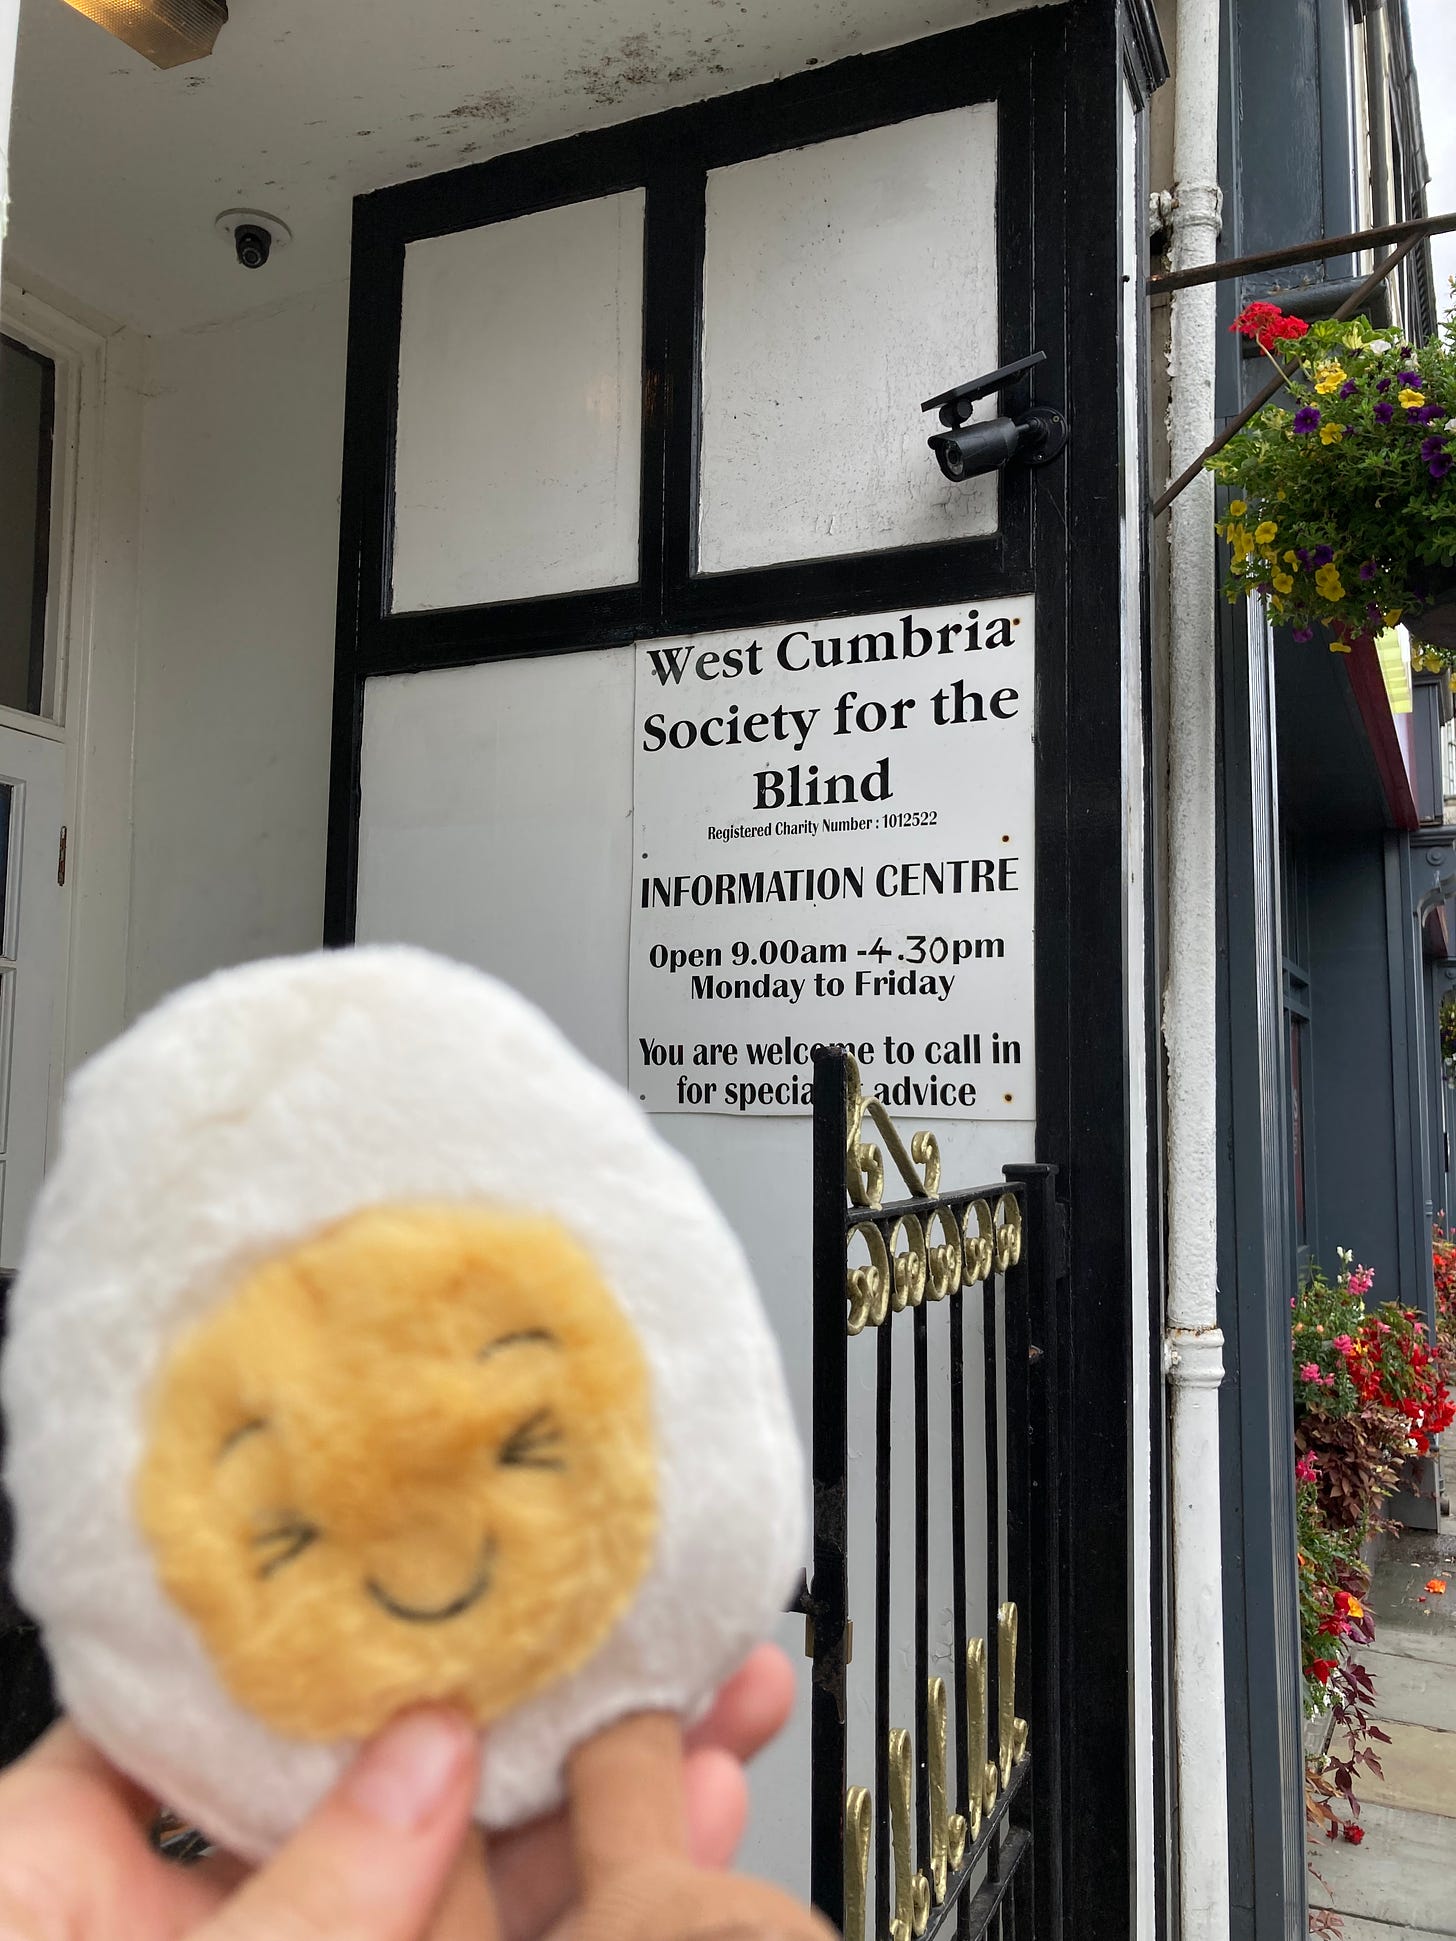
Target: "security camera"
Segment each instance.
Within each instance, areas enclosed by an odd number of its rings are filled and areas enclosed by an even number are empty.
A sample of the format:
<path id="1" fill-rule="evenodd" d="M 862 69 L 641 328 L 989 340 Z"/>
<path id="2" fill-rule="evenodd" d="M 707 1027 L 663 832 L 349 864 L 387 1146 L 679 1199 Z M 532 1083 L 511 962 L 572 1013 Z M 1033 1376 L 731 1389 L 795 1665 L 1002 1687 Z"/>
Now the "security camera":
<path id="1" fill-rule="evenodd" d="M 1012 420 L 1000 417 L 930 436 L 928 442 L 945 477 L 953 481 L 960 481 L 999 469 L 1018 454 L 1021 432 Z"/>
<path id="2" fill-rule="evenodd" d="M 290 229 L 281 219 L 260 210 L 237 208 L 224 211 L 215 220 L 215 231 L 231 244 L 238 264 L 248 270 L 262 269 L 275 251 L 288 245 L 292 238 Z"/>
<path id="3" fill-rule="evenodd" d="M 1014 418 L 1003 415 L 971 423 L 975 403 L 1000 391 L 1045 361 L 1045 354 L 1039 351 L 923 402 L 922 411 L 937 410 L 946 430 L 927 439 L 943 475 L 954 483 L 990 473 L 1014 463 L 1042 466 L 1057 457 L 1065 446 L 1068 431 L 1063 413 L 1049 406 L 1033 405 Z"/>
<path id="4" fill-rule="evenodd" d="M 258 269 L 267 264 L 272 248 L 273 238 L 267 229 L 251 223 L 240 223 L 233 232 L 234 249 L 238 263 L 246 269 Z"/>

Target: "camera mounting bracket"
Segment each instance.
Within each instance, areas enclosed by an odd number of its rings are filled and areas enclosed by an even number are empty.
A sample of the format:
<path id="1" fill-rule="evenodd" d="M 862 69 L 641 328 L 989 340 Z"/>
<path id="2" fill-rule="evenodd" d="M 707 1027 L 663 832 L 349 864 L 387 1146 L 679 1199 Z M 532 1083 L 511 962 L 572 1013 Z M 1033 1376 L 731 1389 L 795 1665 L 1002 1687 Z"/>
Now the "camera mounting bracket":
<path id="1" fill-rule="evenodd" d="M 1029 372 L 1046 361 L 1046 353 L 1034 350 L 1029 355 L 1004 365 L 992 372 L 954 387 L 922 403 L 921 411 L 938 410 L 941 421 L 949 430 L 959 429 L 970 420 L 975 403 L 1004 389 L 1017 378 Z"/>

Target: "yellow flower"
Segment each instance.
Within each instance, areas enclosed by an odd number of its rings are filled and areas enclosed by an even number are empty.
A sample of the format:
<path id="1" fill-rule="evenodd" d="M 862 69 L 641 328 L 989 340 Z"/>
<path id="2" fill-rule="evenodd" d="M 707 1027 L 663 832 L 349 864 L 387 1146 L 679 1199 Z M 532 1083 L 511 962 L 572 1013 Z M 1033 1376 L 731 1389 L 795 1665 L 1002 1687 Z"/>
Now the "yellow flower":
<path id="1" fill-rule="evenodd" d="M 1283 560 L 1292 566 L 1298 567 L 1298 554 L 1293 550 L 1286 550 L 1282 556 Z"/>
<path id="2" fill-rule="evenodd" d="M 1396 608 L 1388 611 L 1384 614 L 1384 621 L 1386 626 L 1393 627 L 1399 624 L 1402 616 L 1403 609 Z"/>
<path id="3" fill-rule="evenodd" d="M 1270 602 L 1270 606 L 1273 612 L 1281 615 L 1284 611 L 1284 601 L 1278 597 L 1271 597 Z"/>
<path id="4" fill-rule="evenodd" d="M 1315 386 L 1317 392 L 1323 395 L 1333 394 L 1346 380 L 1346 373 L 1339 363 L 1329 359 L 1317 367 Z"/>
<path id="5" fill-rule="evenodd" d="M 1294 579 L 1288 574 L 1276 571 L 1272 578 L 1272 583 L 1277 593 L 1286 595 L 1294 590 Z"/>
<path id="6" fill-rule="evenodd" d="M 1358 1598 L 1352 1595 L 1349 1598 L 1347 1609 L 1350 1616 L 1361 1619 L 1364 1615 L 1364 1607 Z"/>
<path id="7" fill-rule="evenodd" d="M 1263 547 L 1269 546 L 1276 539 L 1278 529 L 1276 523 L 1266 519 L 1256 527 L 1254 535 L 1256 543 Z"/>
<path id="8" fill-rule="evenodd" d="M 1242 518 L 1248 510 L 1247 503 L 1239 498 L 1230 502 L 1228 510 L 1231 516 L 1235 518 Z"/>
<path id="9" fill-rule="evenodd" d="M 1408 410 L 1422 407 L 1426 403 L 1425 394 L 1421 391 L 1406 387 L 1401 389 L 1398 395 L 1400 405 Z"/>
<path id="10" fill-rule="evenodd" d="M 1352 651 L 1350 643 L 1338 640 L 1332 640 L 1330 643 L 1330 651 L 1333 653 L 1344 653 L 1348 654 Z"/>
<path id="11" fill-rule="evenodd" d="M 1345 592 L 1338 567 L 1331 562 L 1319 568 L 1315 576 L 1317 589 L 1327 601 L 1335 602 L 1345 598 Z"/>
<path id="12" fill-rule="evenodd" d="M 1322 444 L 1328 446 L 1340 442 L 1345 434 L 1345 427 L 1337 423 L 1326 423 L 1320 426 L 1320 440 Z"/>

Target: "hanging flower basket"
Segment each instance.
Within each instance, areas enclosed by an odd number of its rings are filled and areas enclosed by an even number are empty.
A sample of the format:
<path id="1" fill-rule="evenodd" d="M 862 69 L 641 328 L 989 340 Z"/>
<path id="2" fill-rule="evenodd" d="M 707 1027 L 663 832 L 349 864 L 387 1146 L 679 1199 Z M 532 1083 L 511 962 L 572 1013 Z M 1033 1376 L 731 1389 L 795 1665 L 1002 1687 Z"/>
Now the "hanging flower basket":
<path id="1" fill-rule="evenodd" d="M 1255 341 L 1283 376 L 1293 406 L 1269 404 L 1208 463 L 1232 494 L 1220 530 L 1231 556 L 1225 590 L 1231 600 L 1260 592 L 1275 619 L 1306 641 L 1320 625 L 1331 631 L 1336 652 L 1403 621 L 1416 643 L 1415 665 L 1456 672 L 1456 319 L 1447 318 L 1439 335 L 1418 349 L 1362 319 L 1305 323 L 1264 302 L 1249 305 L 1231 328 Z"/>

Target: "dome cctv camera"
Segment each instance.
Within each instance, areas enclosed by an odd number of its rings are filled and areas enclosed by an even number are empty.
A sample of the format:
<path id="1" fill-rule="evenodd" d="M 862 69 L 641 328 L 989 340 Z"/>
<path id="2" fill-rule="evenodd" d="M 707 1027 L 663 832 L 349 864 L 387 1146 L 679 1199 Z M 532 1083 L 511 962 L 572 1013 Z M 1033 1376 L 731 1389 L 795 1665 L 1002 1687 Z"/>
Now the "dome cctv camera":
<path id="1" fill-rule="evenodd" d="M 234 231 L 233 240 L 238 263 L 244 268 L 255 269 L 263 267 L 268 262 L 272 247 L 272 237 L 268 230 L 252 223 L 240 223 Z"/>
<path id="2" fill-rule="evenodd" d="M 261 269 L 269 262 L 274 252 L 287 246 L 293 237 L 287 224 L 272 214 L 257 209 L 235 208 L 224 211 L 215 218 L 214 227 L 217 234 L 231 244 L 238 265 L 249 270 Z"/>

